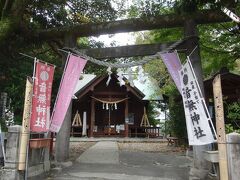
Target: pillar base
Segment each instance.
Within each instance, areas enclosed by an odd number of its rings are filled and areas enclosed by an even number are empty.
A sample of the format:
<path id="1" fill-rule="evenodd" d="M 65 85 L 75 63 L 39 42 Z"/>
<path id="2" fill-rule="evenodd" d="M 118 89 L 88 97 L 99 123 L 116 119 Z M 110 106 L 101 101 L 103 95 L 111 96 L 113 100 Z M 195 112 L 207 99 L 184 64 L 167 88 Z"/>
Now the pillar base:
<path id="1" fill-rule="evenodd" d="M 24 178 L 24 172 L 19 171 L 15 169 L 11 169 L 5 168 L 0 171 L 0 176 L 1 180 L 23 180 Z"/>
<path id="2" fill-rule="evenodd" d="M 206 180 L 208 175 L 209 170 L 202 169 L 198 169 L 194 167 L 191 167 L 189 173 L 189 180 Z"/>

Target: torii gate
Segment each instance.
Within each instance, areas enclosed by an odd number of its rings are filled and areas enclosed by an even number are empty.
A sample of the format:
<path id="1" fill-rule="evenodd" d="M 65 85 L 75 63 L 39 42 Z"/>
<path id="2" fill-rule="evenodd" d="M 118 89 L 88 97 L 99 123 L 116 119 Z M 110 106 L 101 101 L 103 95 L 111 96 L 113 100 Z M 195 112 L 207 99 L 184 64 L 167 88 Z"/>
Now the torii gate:
<path id="1" fill-rule="evenodd" d="M 184 37 L 192 37 L 176 48 L 180 50 L 185 49 L 186 56 L 192 52 L 193 48 L 199 45 L 199 40 L 198 35 L 197 24 L 204 24 L 229 21 L 231 20 L 218 12 L 206 12 L 202 12 L 196 16 L 188 17 L 190 16 L 177 16 L 174 20 L 172 15 L 165 15 L 158 17 L 163 19 L 144 19 L 144 23 L 141 23 L 142 26 L 136 26 L 135 22 L 139 23 L 140 19 L 121 20 L 121 22 L 126 24 L 122 27 L 120 21 L 101 23 L 103 24 L 92 24 L 78 25 L 73 28 L 75 33 L 70 33 L 65 29 L 57 31 L 57 37 L 64 37 L 65 44 L 64 45 L 71 48 L 75 47 L 76 43 L 76 37 L 115 33 L 157 29 L 164 28 L 184 27 Z M 138 45 L 114 47 L 108 48 L 86 49 L 83 51 L 88 55 L 97 59 L 140 56 L 153 55 L 160 51 L 164 48 L 172 44 L 171 42 L 164 44 Z M 64 161 L 68 159 L 69 151 L 69 144 L 71 120 L 71 105 L 70 105 L 61 129 L 57 135 L 56 148 L 56 161 Z M 201 178 L 206 176 L 207 172 L 205 168 L 207 166 L 207 162 L 203 156 L 203 151 L 209 150 L 207 145 L 204 146 L 194 146 L 194 167 L 190 170 L 194 175 Z M 204 95 L 204 93 L 201 61 L 199 48 L 191 53 L 191 60 L 201 89 Z M 52 37 L 53 30 L 39 32 L 39 37 L 43 37 L 43 39 Z M 90 31 L 85 31 L 87 27 Z M 100 31 L 96 31 L 97 28 Z"/>

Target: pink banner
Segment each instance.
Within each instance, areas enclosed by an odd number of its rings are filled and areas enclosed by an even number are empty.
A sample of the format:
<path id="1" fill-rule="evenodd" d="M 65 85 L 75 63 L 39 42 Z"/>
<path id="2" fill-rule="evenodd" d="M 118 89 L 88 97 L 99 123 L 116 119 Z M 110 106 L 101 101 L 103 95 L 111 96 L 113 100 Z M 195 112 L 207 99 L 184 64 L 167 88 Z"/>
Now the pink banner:
<path id="1" fill-rule="evenodd" d="M 160 54 L 161 57 L 168 70 L 168 71 L 170 74 L 178 89 L 181 94 L 182 90 L 181 92 L 180 78 L 178 72 L 178 71 L 181 67 L 181 64 L 178 56 L 176 52 L 171 52 L 173 53 L 164 53 Z"/>
<path id="2" fill-rule="evenodd" d="M 65 63 L 68 63 L 65 70 L 59 90 L 57 99 L 55 104 L 55 108 L 53 111 L 50 128 L 50 131 L 54 132 L 58 132 L 60 129 L 63 122 L 74 92 L 75 87 L 79 79 L 81 73 L 87 61 L 81 58 L 76 56 L 70 55 L 68 61 Z"/>
<path id="3" fill-rule="evenodd" d="M 35 65 L 36 69 L 35 73 L 34 77 L 35 77 L 33 89 L 32 108 L 32 112 L 30 124 L 30 130 L 33 132 L 47 132 L 49 128 L 50 114 L 50 106 L 51 98 L 52 84 L 54 72 L 54 66 L 51 66 L 46 63 L 38 62 L 37 61 Z"/>

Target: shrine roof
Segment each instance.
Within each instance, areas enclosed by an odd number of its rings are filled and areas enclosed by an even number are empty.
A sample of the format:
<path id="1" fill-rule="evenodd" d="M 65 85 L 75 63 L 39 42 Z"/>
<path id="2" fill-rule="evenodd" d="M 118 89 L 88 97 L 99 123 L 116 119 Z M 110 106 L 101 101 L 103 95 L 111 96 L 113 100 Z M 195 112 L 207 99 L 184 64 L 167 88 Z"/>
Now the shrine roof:
<path id="1" fill-rule="evenodd" d="M 233 101 L 238 100 L 240 96 L 240 75 L 229 72 L 229 70 L 225 68 L 222 68 L 219 72 L 215 74 L 210 78 L 204 81 L 204 85 L 205 91 L 206 96 L 210 98 L 213 97 L 213 88 L 212 84 L 215 77 L 219 74 L 221 74 L 221 83 L 223 96 L 227 97 L 229 99 L 227 100 Z"/>
<path id="2" fill-rule="evenodd" d="M 131 86 L 127 84 L 128 88 L 136 95 L 143 100 L 163 100 L 162 94 L 159 93 L 159 88 L 155 82 L 147 78 L 147 81 L 143 84 L 139 82 L 139 81 L 135 79 L 134 82 L 135 87 L 131 87 Z M 100 82 L 107 77 L 109 77 L 107 75 L 103 76 L 98 76 L 91 74 L 82 74 L 74 91 L 75 96 L 79 96 L 78 95 L 88 91 L 92 85 L 94 86 Z M 124 78 L 126 78 L 125 81 L 127 81 L 127 77 Z"/>

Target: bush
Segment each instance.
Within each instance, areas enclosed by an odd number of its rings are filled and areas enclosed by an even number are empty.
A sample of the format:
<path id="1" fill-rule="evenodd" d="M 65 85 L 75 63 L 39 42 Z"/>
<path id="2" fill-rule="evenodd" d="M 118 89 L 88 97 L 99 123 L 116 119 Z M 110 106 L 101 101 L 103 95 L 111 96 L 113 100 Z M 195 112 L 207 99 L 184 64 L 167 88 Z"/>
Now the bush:
<path id="1" fill-rule="evenodd" d="M 230 104 L 227 107 L 227 117 L 230 123 L 225 125 L 226 134 L 227 133 L 236 132 L 240 132 L 240 103 L 238 102 L 234 102 Z"/>

